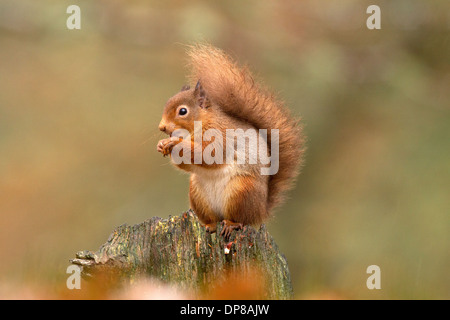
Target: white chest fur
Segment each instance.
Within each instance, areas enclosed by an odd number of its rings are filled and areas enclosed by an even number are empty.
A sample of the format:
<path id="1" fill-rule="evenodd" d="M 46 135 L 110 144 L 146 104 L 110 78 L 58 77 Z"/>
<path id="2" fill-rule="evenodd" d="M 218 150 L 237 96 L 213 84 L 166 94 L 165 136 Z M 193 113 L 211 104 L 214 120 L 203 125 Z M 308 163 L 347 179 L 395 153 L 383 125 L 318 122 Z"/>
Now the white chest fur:
<path id="1" fill-rule="evenodd" d="M 230 181 L 237 173 L 237 168 L 235 164 L 230 164 L 218 169 L 213 169 L 197 168 L 194 173 L 195 177 L 196 186 L 202 190 L 202 194 L 205 200 L 216 215 L 219 215 L 223 220 L 224 216 L 224 212 L 227 200 L 226 195 L 226 190 Z"/>

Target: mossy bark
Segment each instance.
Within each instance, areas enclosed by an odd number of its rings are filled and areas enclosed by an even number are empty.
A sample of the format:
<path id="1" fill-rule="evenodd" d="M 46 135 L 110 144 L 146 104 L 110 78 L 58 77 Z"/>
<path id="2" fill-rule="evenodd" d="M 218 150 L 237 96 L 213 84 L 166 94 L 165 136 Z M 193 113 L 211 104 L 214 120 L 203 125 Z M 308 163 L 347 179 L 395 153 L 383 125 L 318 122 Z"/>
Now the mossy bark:
<path id="1" fill-rule="evenodd" d="M 226 274 L 232 273 L 251 274 L 258 270 L 262 270 L 264 286 L 263 298 L 272 299 L 291 299 L 293 294 L 287 261 L 263 225 L 258 231 L 251 227 L 247 226 L 238 231 L 233 231 L 229 239 L 225 239 L 219 235 L 222 228 L 219 224 L 216 234 L 211 235 L 206 232 L 193 211 L 190 210 L 180 215 L 163 219 L 155 217 L 133 226 L 123 225 L 115 229 L 107 241 L 97 252 L 85 251 L 78 252 L 71 262 L 82 267 L 82 275 L 86 278 L 96 277 L 99 273 L 106 274 L 126 280 L 133 280 L 142 276 L 149 276 L 169 283 L 173 283 L 182 288 L 197 291 L 207 288 L 211 289 Z"/>

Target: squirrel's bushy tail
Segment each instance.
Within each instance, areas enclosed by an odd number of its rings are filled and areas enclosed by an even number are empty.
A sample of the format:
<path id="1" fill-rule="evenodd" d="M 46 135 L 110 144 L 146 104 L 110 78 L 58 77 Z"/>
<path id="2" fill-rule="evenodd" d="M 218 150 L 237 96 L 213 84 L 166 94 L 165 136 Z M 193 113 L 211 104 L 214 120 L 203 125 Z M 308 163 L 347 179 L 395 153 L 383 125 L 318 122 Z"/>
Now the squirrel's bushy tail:
<path id="1" fill-rule="evenodd" d="M 240 68 L 229 56 L 219 49 L 207 44 L 199 44 L 194 46 L 190 46 L 188 51 L 192 82 L 200 81 L 209 98 L 221 107 L 224 111 L 232 116 L 245 120 L 258 129 L 268 129 L 268 144 L 270 148 L 270 135 L 271 129 L 279 129 L 279 169 L 277 173 L 269 178 L 268 212 L 282 202 L 286 191 L 291 188 L 301 165 L 305 139 L 298 119 L 294 118 L 279 100 L 265 88 L 256 83 L 248 68 Z"/>

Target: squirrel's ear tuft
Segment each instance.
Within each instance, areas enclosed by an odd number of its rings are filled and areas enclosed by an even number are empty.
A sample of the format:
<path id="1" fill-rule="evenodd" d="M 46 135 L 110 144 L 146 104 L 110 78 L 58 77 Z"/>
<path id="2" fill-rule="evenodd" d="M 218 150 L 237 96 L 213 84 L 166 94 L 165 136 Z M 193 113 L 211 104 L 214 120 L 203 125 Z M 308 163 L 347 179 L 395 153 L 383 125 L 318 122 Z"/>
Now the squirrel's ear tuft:
<path id="1" fill-rule="evenodd" d="M 207 108 L 210 106 L 210 102 L 206 94 L 206 92 L 201 84 L 200 80 L 198 80 L 197 84 L 196 84 L 194 92 L 194 96 L 196 97 L 198 104 L 201 108 Z"/>
<path id="2" fill-rule="evenodd" d="M 181 89 L 180 91 L 186 91 L 190 89 L 190 86 L 188 85 L 184 85 Z"/>

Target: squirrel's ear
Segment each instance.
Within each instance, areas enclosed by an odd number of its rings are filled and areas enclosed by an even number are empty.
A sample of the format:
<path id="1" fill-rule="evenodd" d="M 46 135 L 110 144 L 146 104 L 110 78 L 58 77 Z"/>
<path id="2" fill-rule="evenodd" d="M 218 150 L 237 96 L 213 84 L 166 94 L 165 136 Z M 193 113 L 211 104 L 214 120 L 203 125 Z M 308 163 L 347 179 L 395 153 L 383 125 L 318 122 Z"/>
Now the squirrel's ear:
<path id="1" fill-rule="evenodd" d="M 180 91 L 186 91 L 190 89 L 190 86 L 188 85 L 184 85 L 181 89 Z"/>
<path id="2" fill-rule="evenodd" d="M 207 108 L 210 106 L 210 102 L 203 87 L 202 86 L 200 80 L 198 80 L 194 92 L 194 96 L 196 97 L 198 104 L 201 108 Z"/>

